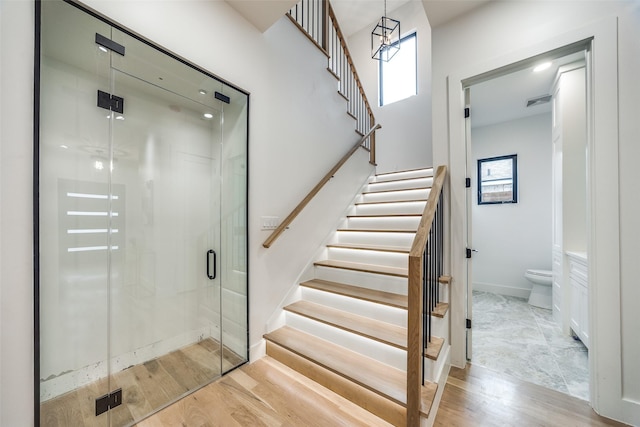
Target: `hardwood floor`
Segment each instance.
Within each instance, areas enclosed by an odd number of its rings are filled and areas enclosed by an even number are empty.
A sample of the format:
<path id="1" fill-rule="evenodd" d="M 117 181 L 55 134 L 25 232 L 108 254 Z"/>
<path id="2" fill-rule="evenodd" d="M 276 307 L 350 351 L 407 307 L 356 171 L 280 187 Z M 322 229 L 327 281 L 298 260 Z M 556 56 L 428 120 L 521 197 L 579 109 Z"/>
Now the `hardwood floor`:
<path id="1" fill-rule="evenodd" d="M 496 373 L 482 367 L 469 365 L 465 369 L 451 368 L 434 425 L 439 426 L 558 426 L 624 426 L 624 425 L 597 415 L 586 401 L 540 386 Z"/>
<path id="2" fill-rule="evenodd" d="M 45 402 L 41 406 L 41 425 L 49 427 L 88 426 L 107 426 L 109 415 L 113 426 L 129 425 L 146 416 L 154 410 L 165 405 L 192 390 L 212 380 L 220 375 L 220 344 L 212 339 L 206 339 L 160 357 L 113 374 L 110 385 L 105 378 Z M 109 414 L 95 415 L 95 399 L 116 388 L 122 388 L 123 400 L 121 405 L 111 410 Z M 242 363 L 243 359 L 225 348 L 222 360 L 222 369 L 226 371 Z"/>
<path id="3" fill-rule="evenodd" d="M 243 366 L 167 408 L 137 424 L 138 427 L 161 427 L 172 426 L 205 427 L 220 426 L 229 427 L 252 426 L 300 426 L 319 427 L 338 426 L 387 427 L 391 425 L 374 415 L 267 356 L 252 364 Z"/>
<path id="4" fill-rule="evenodd" d="M 244 365 L 215 382 L 185 397 L 161 411 L 139 422 L 137 427 L 155 427 L 178 426 L 188 427 L 301 426 L 353 426 L 390 427 L 388 423 L 355 404 L 323 387 L 267 356 L 252 364 Z M 620 426 L 624 425 L 597 415 L 585 401 L 523 381 L 501 375 L 481 367 L 468 365 L 466 369 L 452 368 L 446 384 L 434 426 L 519 426 Z M 186 362 L 178 362 L 174 375 L 181 378 L 160 377 L 159 372 L 173 370 L 167 367 L 169 362 L 159 360 L 154 363 L 137 366 L 123 371 L 117 378 L 117 383 L 126 391 L 124 404 L 112 411 L 112 425 L 126 425 L 166 401 L 167 396 L 181 396 L 200 371 Z M 55 406 L 52 400 L 42 406 L 42 426 L 107 425 L 106 414 L 96 418 L 88 404 L 81 406 L 78 402 L 89 401 L 90 390 L 79 390 L 60 397 Z M 216 350 L 215 343 L 204 342 L 199 345 L 208 351 Z M 203 348 L 197 348 L 195 353 L 200 353 Z"/>
<path id="5" fill-rule="evenodd" d="M 267 356 L 251 365 L 244 365 L 216 382 L 200 390 L 138 424 L 139 427 L 183 426 L 188 427 L 237 426 L 389 426 L 389 424 L 358 406 L 335 394 Z M 515 379 L 501 376 L 483 368 L 469 365 L 466 369 L 452 368 L 449 376 L 435 421 L 435 426 L 459 427 L 496 426 L 622 426 L 624 425 L 598 416 L 585 401 L 551 390 Z"/>

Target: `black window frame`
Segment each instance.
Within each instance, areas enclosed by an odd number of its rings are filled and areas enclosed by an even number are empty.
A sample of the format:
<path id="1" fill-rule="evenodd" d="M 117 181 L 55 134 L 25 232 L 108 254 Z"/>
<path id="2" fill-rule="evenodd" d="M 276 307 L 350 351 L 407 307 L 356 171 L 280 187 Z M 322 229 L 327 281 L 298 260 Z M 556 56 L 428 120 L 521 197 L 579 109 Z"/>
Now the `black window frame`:
<path id="1" fill-rule="evenodd" d="M 417 31 L 414 31 L 400 38 L 400 40 L 391 46 L 399 45 L 401 50 L 403 42 L 411 38 L 415 38 L 415 52 L 414 50 L 415 58 L 415 92 L 413 96 L 417 95 L 418 91 L 418 46 Z M 384 61 L 380 60 L 379 63 L 379 108 L 390 104 L 385 104 L 383 96 L 384 92 L 383 87 L 383 80 L 384 82 L 383 73 Z M 400 101 L 407 98 L 404 98 L 397 101 Z"/>
<path id="2" fill-rule="evenodd" d="M 518 183 L 517 160 L 517 154 L 510 154 L 512 155 L 497 156 L 488 158 L 478 159 L 477 164 L 477 201 L 478 205 L 505 204 L 513 204 L 518 203 Z M 482 201 L 482 164 L 494 161 L 503 160 L 507 160 L 512 159 L 512 196 L 510 200 L 490 201 Z"/>

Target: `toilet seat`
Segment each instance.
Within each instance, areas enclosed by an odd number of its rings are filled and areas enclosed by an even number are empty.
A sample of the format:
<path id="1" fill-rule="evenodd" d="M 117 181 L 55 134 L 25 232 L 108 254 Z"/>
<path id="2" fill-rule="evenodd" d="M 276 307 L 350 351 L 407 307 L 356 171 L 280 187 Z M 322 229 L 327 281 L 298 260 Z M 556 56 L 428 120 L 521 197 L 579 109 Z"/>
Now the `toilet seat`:
<path id="1" fill-rule="evenodd" d="M 548 270 L 547 270 L 530 269 L 525 272 L 531 275 L 550 278 L 553 276 L 553 272 Z"/>

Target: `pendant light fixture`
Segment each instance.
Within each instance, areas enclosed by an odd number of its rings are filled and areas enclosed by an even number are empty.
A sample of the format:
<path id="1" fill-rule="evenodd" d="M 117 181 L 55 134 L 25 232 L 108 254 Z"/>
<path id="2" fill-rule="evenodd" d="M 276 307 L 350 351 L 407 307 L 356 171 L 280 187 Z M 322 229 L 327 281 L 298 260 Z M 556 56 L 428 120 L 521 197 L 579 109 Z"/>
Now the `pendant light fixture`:
<path id="1" fill-rule="evenodd" d="M 400 23 L 399 21 L 386 16 L 386 0 L 384 0 L 384 14 L 371 33 L 371 48 L 372 58 L 377 60 L 388 61 L 400 50 Z"/>

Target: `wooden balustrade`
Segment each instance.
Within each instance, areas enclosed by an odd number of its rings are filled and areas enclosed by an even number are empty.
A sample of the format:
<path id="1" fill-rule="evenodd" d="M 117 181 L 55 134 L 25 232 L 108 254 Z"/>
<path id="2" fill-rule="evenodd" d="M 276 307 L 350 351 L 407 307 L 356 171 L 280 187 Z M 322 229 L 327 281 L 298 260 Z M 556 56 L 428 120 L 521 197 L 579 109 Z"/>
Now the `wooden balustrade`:
<path id="1" fill-rule="evenodd" d="M 439 297 L 438 292 L 440 279 L 443 269 L 443 246 L 444 218 L 442 197 L 442 191 L 446 175 L 446 166 L 439 166 L 433 180 L 432 188 L 409 254 L 408 310 L 407 391 L 407 426 L 420 426 L 421 389 L 424 383 L 424 361 L 426 348 L 430 340 L 430 330 L 431 312 L 438 302 Z"/>

